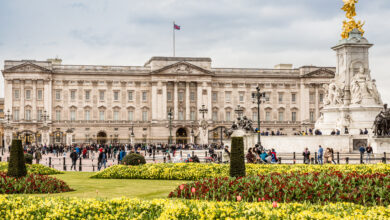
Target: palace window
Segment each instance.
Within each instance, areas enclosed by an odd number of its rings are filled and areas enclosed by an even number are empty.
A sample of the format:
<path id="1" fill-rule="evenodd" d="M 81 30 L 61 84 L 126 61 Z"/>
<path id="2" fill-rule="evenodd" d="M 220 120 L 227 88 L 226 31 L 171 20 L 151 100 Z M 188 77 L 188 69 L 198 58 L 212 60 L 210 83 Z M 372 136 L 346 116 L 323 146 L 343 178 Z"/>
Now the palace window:
<path id="1" fill-rule="evenodd" d="M 16 100 L 20 98 L 20 94 L 18 89 L 15 89 L 14 92 L 14 99 L 16 99 Z"/>
<path id="2" fill-rule="evenodd" d="M 30 100 L 31 98 L 31 90 L 27 90 L 25 91 L 26 99 L 26 100 Z"/>
<path id="3" fill-rule="evenodd" d="M 293 93 L 291 95 L 291 100 L 294 104 L 296 101 L 296 95 L 297 94 Z"/>
<path id="4" fill-rule="evenodd" d="M 183 92 L 179 92 L 178 95 L 178 101 L 183 101 L 183 97 L 184 93 Z"/>
<path id="5" fill-rule="evenodd" d="M 231 100 L 231 92 L 225 92 L 225 100 L 226 102 L 230 102 Z"/>
<path id="6" fill-rule="evenodd" d="M 228 111 L 226 113 L 226 121 L 231 121 L 231 113 L 232 112 Z"/>
<path id="7" fill-rule="evenodd" d="M 282 122 L 283 120 L 284 122 L 284 112 L 282 111 L 280 111 L 278 115 L 278 121 Z"/>
<path id="8" fill-rule="evenodd" d="M 119 91 L 114 91 L 114 101 L 119 101 Z"/>
<path id="9" fill-rule="evenodd" d="M 267 121 L 271 121 L 271 112 L 267 111 L 265 117 L 266 122 Z"/>
<path id="10" fill-rule="evenodd" d="M 190 120 L 193 121 L 195 120 L 195 111 L 191 111 L 190 114 Z"/>
<path id="11" fill-rule="evenodd" d="M 56 121 L 60 121 L 61 119 L 61 111 L 60 110 L 56 110 Z"/>
<path id="12" fill-rule="evenodd" d="M 217 111 L 213 111 L 212 116 L 212 120 L 214 121 L 218 121 L 218 112 Z"/>
<path id="13" fill-rule="evenodd" d="M 105 112 L 102 110 L 100 110 L 99 113 L 99 119 L 100 121 L 104 121 L 105 119 Z"/>
<path id="14" fill-rule="evenodd" d="M 184 120 L 184 116 L 183 111 L 179 111 L 178 114 L 179 121 L 180 120 Z"/>
<path id="15" fill-rule="evenodd" d="M 14 109 L 13 113 L 12 117 L 13 115 L 13 120 L 18 121 L 19 119 L 19 109 Z"/>
<path id="16" fill-rule="evenodd" d="M 43 98 L 43 91 L 44 90 L 40 89 L 38 90 L 37 91 L 37 100 L 42 100 Z"/>
<path id="17" fill-rule="evenodd" d="M 268 101 L 266 102 L 270 101 L 270 98 L 271 94 L 268 92 L 266 93 L 265 94 L 265 101 Z"/>
<path id="18" fill-rule="evenodd" d="M 88 121 L 90 120 L 90 110 L 85 110 L 85 120 Z"/>
<path id="19" fill-rule="evenodd" d="M 142 113 L 142 120 L 144 121 L 148 121 L 148 113 L 145 109 Z"/>
<path id="20" fill-rule="evenodd" d="M 191 101 L 195 101 L 195 93 L 196 92 L 192 91 L 190 93 L 190 99 Z"/>
<path id="21" fill-rule="evenodd" d="M 114 121 L 118 121 L 119 119 L 119 112 L 120 111 L 116 110 L 114 112 L 113 119 L 114 117 Z"/>
<path id="22" fill-rule="evenodd" d="M 88 101 L 90 100 L 90 91 L 85 91 L 85 100 Z"/>
<path id="23" fill-rule="evenodd" d="M 314 115 L 314 111 L 310 111 L 310 122 L 314 122 L 315 120 Z"/>
<path id="24" fill-rule="evenodd" d="M 258 119 L 257 115 L 258 117 L 258 115 L 257 111 L 253 111 L 252 114 L 252 119 L 253 121 L 257 121 Z"/>
<path id="25" fill-rule="evenodd" d="M 245 93 L 241 92 L 239 94 L 239 102 L 244 102 L 244 94 Z"/>
<path id="26" fill-rule="evenodd" d="M 43 113 L 42 115 L 42 111 L 43 110 L 39 109 L 37 111 L 37 121 L 42 121 L 42 117 Z"/>
<path id="27" fill-rule="evenodd" d="M 323 101 L 324 94 L 320 93 L 319 96 L 319 102 L 322 103 Z"/>
<path id="28" fill-rule="evenodd" d="M 72 94 L 70 96 L 72 101 L 75 101 L 76 97 L 76 92 L 77 91 L 73 90 L 69 93 Z"/>
<path id="29" fill-rule="evenodd" d="M 71 110 L 70 113 L 70 119 L 71 121 L 75 121 L 76 119 L 76 111 L 75 110 Z"/>
<path id="30" fill-rule="evenodd" d="M 133 101 L 133 91 L 128 91 L 128 101 Z"/>
<path id="31" fill-rule="evenodd" d="M 56 100 L 61 100 L 61 91 L 60 90 L 56 90 L 55 93 Z"/>
<path id="32" fill-rule="evenodd" d="M 133 111 L 128 111 L 128 119 L 129 121 L 133 121 Z"/>
<path id="33" fill-rule="evenodd" d="M 144 91 L 142 93 L 142 101 L 147 101 L 147 93 L 148 92 Z"/>
<path id="34" fill-rule="evenodd" d="M 283 103 L 283 93 L 279 93 L 279 98 L 278 101 L 279 99 L 279 103 Z"/>
<path id="35" fill-rule="evenodd" d="M 315 101 L 315 97 L 314 93 L 310 93 L 309 95 L 309 99 L 310 103 L 314 103 Z"/>
<path id="36" fill-rule="evenodd" d="M 171 92 L 167 92 L 167 99 L 168 101 L 172 101 L 172 93 Z"/>
<path id="37" fill-rule="evenodd" d="M 293 122 L 296 122 L 296 112 L 292 112 L 291 119 Z"/>
<path id="38" fill-rule="evenodd" d="M 30 121 L 31 119 L 31 110 L 27 109 L 26 111 L 25 109 L 25 119 L 26 121 Z"/>
<path id="39" fill-rule="evenodd" d="M 212 100 L 213 102 L 217 102 L 218 97 L 218 93 L 217 92 L 213 92 L 212 95 Z"/>
<path id="40" fill-rule="evenodd" d="M 99 99 L 100 101 L 104 101 L 105 99 L 105 91 L 99 91 Z"/>

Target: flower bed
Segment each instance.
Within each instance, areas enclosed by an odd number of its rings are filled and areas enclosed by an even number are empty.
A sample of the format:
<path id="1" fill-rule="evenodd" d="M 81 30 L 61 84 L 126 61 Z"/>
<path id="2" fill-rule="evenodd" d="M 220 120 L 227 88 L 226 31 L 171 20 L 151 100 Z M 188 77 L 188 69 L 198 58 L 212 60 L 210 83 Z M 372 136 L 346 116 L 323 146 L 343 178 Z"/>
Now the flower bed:
<path id="1" fill-rule="evenodd" d="M 30 173 L 45 175 L 61 174 L 65 173 L 64 172 L 57 170 L 53 168 L 48 167 L 41 164 L 35 164 L 29 165 L 31 164 L 26 164 L 27 168 L 27 172 Z M 0 162 L 0 171 L 8 172 L 7 171 L 8 167 L 8 163 L 6 162 Z"/>
<path id="2" fill-rule="evenodd" d="M 158 164 L 148 164 L 137 166 L 116 165 L 99 172 L 92 176 L 92 178 L 123 179 L 154 179 L 177 180 L 198 180 L 204 178 L 224 177 L 229 176 L 229 164 L 210 164 L 188 163 L 160 163 Z M 314 172 L 327 173 L 338 171 L 346 173 L 356 172 L 362 174 L 370 174 L 377 173 L 390 174 L 390 165 L 384 164 L 360 165 L 290 165 L 278 165 L 274 164 L 270 165 L 252 164 L 246 164 L 246 175 L 253 175 L 275 173 L 287 173 L 291 172 L 308 173 Z"/>
<path id="3" fill-rule="evenodd" d="M 124 198 L 109 200 L 103 200 L 89 199 L 85 200 L 73 198 L 69 199 L 58 197 L 45 198 L 25 196 L 0 196 L 0 218 L 3 219 L 223 219 L 228 218 L 235 219 L 239 218 L 244 219 L 339 219 L 343 218 L 354 219 L 388 219 L 390 216 L 390 207 L 369 207 L 348 203 L 329 203 L 322 205 L 318 204 L 280 203 L 275 206 L 269 202 L 252 203 L 238 202 L 214 202 L 190 200 L 158 200 L 146 201 L 135 199 L 128 199 Z"/>
<path id="4" fill-rule="evenodd" d="M 26 194 L 37 193 L 55 193 L 66 192 L 71 191 L 70 187 L 63 181 L 49 176 L 36 174 L 28 174 L 27 176 L 19 178 L 10 177 L 9 178 L 5 172 L 0 172 L 0 194 L 18 194 L 22 193 Z"/>
<path id="5" fill-rule="evenodd" d="M 205 179 L 186 184 L 181 185 L 175 190 L 169 194 L 169 197 L 191 199 L 201 199 L 221 201 L 243 201 L 254 202 L 268 200 L 282 202 L 310 202 L 314 203 L 329 202 L 351 202 L 366 205 L 390 205 L 390 175 L 376 173 L 376 174 L 341 173 L 337 171 L 330 173 L 285 173 L 281 174 L 275 173 L 266 175 L 250 176 L 242 178 L 231 178 L 225 177 Z"/>

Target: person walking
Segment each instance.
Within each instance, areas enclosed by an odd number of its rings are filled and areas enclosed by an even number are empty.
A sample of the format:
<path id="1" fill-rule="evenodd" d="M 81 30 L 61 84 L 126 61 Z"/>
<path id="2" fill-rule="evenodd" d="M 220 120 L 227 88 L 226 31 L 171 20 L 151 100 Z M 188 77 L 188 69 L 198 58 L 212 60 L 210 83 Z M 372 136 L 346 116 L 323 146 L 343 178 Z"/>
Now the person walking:
<path id="1" fill-rule="evenodd" d="M 331 163 L 331 153 L 329 149 L 330 148 L 326 148 L 324 155 L 325 163 Z"/>
<path id="2" fill-rule="evenodd" d="M 98 158 L 98 168 L 99 172 L 100 170 L 104 165 L 104 168 L 106 168 L 107 157 L 106 150 L 104 150 L 100 152 Z"/>
<path id="3" fill-rule="evenodd" d="M 362 144 L 359 149 L 359 151 L 361 155 L 361 163 L 363 163 L 363 159 L 362 159 L 364 156 L 364 154 L 366 150 L 364 146 Z"/>
<path id="4" fill-rule="evenodd" d="M 304 164 L 309 164 L 310 162 L 310 150 L 309 152 L 308 148 L 305 148 L 304 152 L 303 153 L 304 160 Z"/>
<path id="5" fill-rule="evenodd" d="M 78 157 L 78 155 L 75 149 L 74 149 L 72 153 L 70 155 L 71 161 L 72 159 L 72 164 L 70 169 L 71 171 L 73 167 L 75 171 L 76 169 L 76 164 Z"/>
<path id="6" fill-rule="evenodd" d="M 323 163 L 323 149 L 321 145 L 319 145 L 318 154 L 318 163 L 322 165 Z"/>
<path id="7" fill-rule="evenodd" d="M 366 162 L 367 164 L 370 163 L 372 155 L 373 155 L 373 150 L 371 146 L 369 144 L 366 149 L 366 154 L 367 152 L 366 157 Z"/>
<path id="8" fill-rule="evenodd" d="M 42 155 L 39 149 L 35 152 L 35 156 L 36 164 L 39 164 L 39 161 L 42 159 Z"/>

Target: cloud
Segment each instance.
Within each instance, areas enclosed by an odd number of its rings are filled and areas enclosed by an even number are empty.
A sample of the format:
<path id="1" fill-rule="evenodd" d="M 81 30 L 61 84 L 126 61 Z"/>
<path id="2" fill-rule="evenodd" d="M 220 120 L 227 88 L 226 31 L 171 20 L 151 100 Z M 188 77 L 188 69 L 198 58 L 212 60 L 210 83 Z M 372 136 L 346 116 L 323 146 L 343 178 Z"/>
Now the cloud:
<path id="1" fill-rule="evenodd" d="M 5 59 L 29 59 L 44 60 L 59 55 L 66 64 L 142 65 L 152 56 L 172 56 L 172 21 L 182 26 L 182 30 L 176 32 L 176 55 L 181 56 L 191 56 L 212 57 L 214 67 L 248 67 L 271 68 L 278 63 L 291 63 L 296 67 L 308 65 L 335 66 L 335 53 L 330 48 L 340 40 L 341 27 L 344 14 L 341 10 L 342 0 L 242 0 L 238 1 L 232 0 L 162 0 L 132 1 L 122 0 L 112 1 L 100 0 L 66 1 L 22 0 L 20 1 L 0 1 L 0 43 L 0 66 Z M 370 50 L 370 61 L 373 77 L 377 79 L 378 87 L 385 101 L 390 103 L 390 80 L 387 76 L 387 63 L 390 58 L 390 23 L 388 22 L 390 13 L 390 2 L 386 0 L 372 0 L 370 1 L 359 1 L 357 8 L 358 18 L 365 21 L 365 37 L 375 45 Z M 0 83 L 0 96 L 3 96 L 3 87 Z"/>

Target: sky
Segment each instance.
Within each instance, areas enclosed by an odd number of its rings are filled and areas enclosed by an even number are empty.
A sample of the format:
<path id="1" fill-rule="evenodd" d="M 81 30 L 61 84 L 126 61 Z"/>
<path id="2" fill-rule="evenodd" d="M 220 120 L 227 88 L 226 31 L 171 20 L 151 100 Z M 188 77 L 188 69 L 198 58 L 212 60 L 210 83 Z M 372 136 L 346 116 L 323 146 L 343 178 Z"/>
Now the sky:
<path id="1" fill-rule="evenodd" d="M 61 58 L 64 64 L 121 65 L 131 65 L 142 66 L 151 56 L 172 56 L 172 24 L 174 20 L 182 29 L 176 32 L 176 56 L 211 57 L 213 67 L 270 68 L 279 63 L 289 63 L 296 67 L 307 65 L 324 66 L 335 66 L 336 62 L 335 52 L 330 48 L 339 42 L 344 14 L 341 9 L 343 0 L 161 0 L 33 0 L 0 0 L 0 65 L 3 70 L 4 60 L 25 59 L 44 60 L 57 57 Z M 390 60 L 390 0 L 360 0 L 357 6 L 357 18 L 365 21 L 365 37 L 374 45 L 370 50 L 370 66 L 372 77 L 376 79 L 378 88 L 384 102 L 390 102 L 390 79 L 387 66 Z M 4 96 L 3 80 L 0 76 L 0 97 Z"/>

